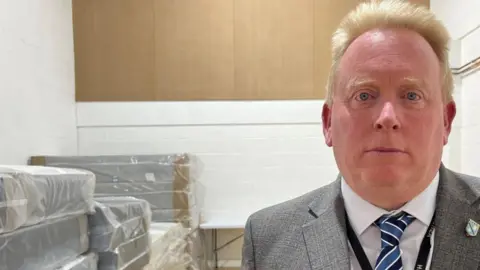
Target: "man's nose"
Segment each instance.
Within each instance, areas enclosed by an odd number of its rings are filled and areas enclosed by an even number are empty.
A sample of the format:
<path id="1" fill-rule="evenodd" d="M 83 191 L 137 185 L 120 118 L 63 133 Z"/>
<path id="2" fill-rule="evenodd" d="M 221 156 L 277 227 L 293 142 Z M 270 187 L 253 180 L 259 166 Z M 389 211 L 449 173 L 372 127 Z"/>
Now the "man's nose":
<path id="1" fill-rule="evenodd" d="M 400 128 L 400 124 L 397 118 L 396 111 L 395 113 L 395 108 L 391 102 L 385 102 L 382 107 L 379 117 L 376 119 L 375 123 L 374 128 L 378 130 L 397 130 Z"/>

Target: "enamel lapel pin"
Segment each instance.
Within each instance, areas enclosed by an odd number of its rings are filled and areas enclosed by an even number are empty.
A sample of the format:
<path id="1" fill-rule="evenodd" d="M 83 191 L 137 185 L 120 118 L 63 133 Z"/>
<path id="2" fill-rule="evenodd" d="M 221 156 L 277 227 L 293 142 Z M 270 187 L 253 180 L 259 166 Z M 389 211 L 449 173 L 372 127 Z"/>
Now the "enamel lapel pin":
<path id="1" fill-rule="evenodd" d="M 476 222 L 471 219 L 469 219 L 469 220 L 466 227 L 466 235 L 470 237 L 474 237 L 477 236 L 478 233 L 480 228 L 480 225 Z"/>

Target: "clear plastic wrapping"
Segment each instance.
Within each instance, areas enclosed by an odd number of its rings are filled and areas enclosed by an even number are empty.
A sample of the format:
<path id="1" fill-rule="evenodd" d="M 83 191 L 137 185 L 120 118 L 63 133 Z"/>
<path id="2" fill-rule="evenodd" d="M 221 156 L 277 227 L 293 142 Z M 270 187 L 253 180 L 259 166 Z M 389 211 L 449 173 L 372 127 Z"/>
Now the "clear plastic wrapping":
<path id="1" fill-rule="evenodd" d="M 36 166 L 8 166 L 2 165 L 0 168 L 0 233 L 5 233 L 10 232 L 22 227 L 29 226 L 68 216 L 76 216 L 92 212 L 93 210 L 93 196 L 95 184 L 95 174 L 83 170 L 55 168 Z"/>
<path id="2" fill-rule="evenodd" d="M 201 221 L 200 211 L 202 207 L 204 190 L 198 179 L 204 166 L 196 156 L 188 154 L 171 154 L 169 155 L 141 155 L 125 156 L 119 155 L 97 156 L 54 156 L 32 157 L 31 164 L 66 168 L 74 168 L 87 170 L 92 172 L 96 175 L 95 197 L 120 197 L 129 196 L 148 201 L 152 214 L 152 224 L 173 224 L 172 233 L 168 229 L 163 236 L 152 242 L 152 250 L 149 266 L 151 270 L 164 269 L 173 269 L 177 266 L 182 265 L 183 269 L 199 269 L 200 261 L 205 261 L 204 254 L 204 243 L 200 240 L 198 227 Z M 121 262 L 121 258 L 111 257 L 111 261 Z M 156 235 L 150 233 L 151 238 Z M 163 250 L 159 254 L 156 250 Z"/>
<path id="3" fill-rule="evenodd" d="M 194 265 L 194 258 L 188 251 L 190 230 L 184 227 L 179 223 L 152 223 L 150 231 L 151 239 L 152 243 L 151 244 L 152 255 L 149 264 L 142 269 L 144 270 L 173 269 L 171 270 L 181 269 L 183 270 L 190 266 Z"/>
<path id="4" fill-rule="evenodd" d="M 99 257 L 98 270 L 138 270 L 142 268 L 149 263 L 151 254 L 150 249 L 150 237 L 148 233 L 136 237 L 125 242 L 121 244 L 113 251 L 99 252 Z"/>
<path id="5" fill-rule="evenodd" d="M 72 261 L 89 250 L 87 215 L 82 216 L 63 218 L 37 224 L 27 227 L 23 227 L 12 232 L 0 234 L 0 269 L 13 270 L 48 270 L 55 269 Z"/>
<path id="6" fill-rule="evenodd" d="M 96 199 L 95 214 L 89 216 L 90 241 L 90 250 L 94 252 L 98 253 L 99 259 L 98 268 L 101 270 L 116 270 L 139 269 L 148 263 L 150 258 L 150 240 L 149 231 L 151 220 L 151 210 L 147 201 L 131 197 L 100 197 Z"/>
<path id="7" fill-rule="evenodd" d="M 92 250 L 97 252 L 104 251 L 110 251 L 115 249 L 124 242 L 134 238 L 148 233 L 151 220 L 151 211 L 149 205 L 145 200 L 137 199 L 133 197 L 98 197 L 95 203 L 95 214 L 89 216 L 90 239 L 90 246 Z"/>
<path id="8" fill-rule="evenodd" d="M 96 253 L 91 253 L 91 252 L 84 255 L 79 256 L 79 257 L 72 261 L 56 269 L 57 270 L 97 270 L 98 257 Z"/>
<path id="9" fill-rule="evenodd" d="M 203 166 L 196 157 L 188 154 L 173 154 L 171 155 L 148 155 L 126 156 L 117 155 L 103 156 L 54 156 L 32 157 L 30 162 L 35 165 L 41 165 L 70 168 L 79 168 L 93 172 L 96 176 L 95 197 L 117 196 L 131 196 L 148 201 L 152 211 L 152 222 L 181 222 L 192 228 L 196 228 L 200 222 L 200 211 L 203 200 L 203 191 L 197 180 Z"/>

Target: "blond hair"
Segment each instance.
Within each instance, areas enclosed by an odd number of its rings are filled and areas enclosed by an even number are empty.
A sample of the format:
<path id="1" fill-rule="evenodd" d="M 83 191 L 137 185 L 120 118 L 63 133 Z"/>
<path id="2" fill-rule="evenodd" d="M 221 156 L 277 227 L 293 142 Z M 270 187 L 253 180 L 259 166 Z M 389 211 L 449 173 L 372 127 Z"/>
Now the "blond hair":
<path id="1" fill-rule="evenodd" d="M 408 29 L 417 32 L 429 43 L 440 62 L 443 77 L 442 88 L 444 99 L 446 102 L 453 100 L 453 76 L 449 65 L 448 48 L 450 36 L 446 28 L 440 21 L 436 19 L 435 15 L 425 7 L 400 0 L 373 0 L 368 2 L 359 4 L 356 9 L 350 12 L 342 21 L 332 37 L 332 64 L 327 84 L 327 95 L 326 100 L 327 104 L 331 105 L 333 98 L 335 75 L 341 58 L 349 46 L 356 38 L 369 31 L 374 29 L 399 28 Z"/>

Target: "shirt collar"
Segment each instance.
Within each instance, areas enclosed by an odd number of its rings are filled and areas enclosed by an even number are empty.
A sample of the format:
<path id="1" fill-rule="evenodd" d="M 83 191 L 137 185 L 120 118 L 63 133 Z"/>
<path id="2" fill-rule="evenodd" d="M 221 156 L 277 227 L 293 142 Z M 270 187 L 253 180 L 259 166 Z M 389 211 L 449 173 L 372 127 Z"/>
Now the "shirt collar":
<path id="1" fill-rule="evenodd" d="M 428 187 L 421 193 L 414 198 L 399 209 L 394 211 L 387 211 L 372 204 L 362 198 L 351 189 L 343 178 L 341 181 L 341 189 L 344 200 L 346 210 L 352 227 L 357 235 L 361 235 L 374 222 L 383 215 L 388 213 L 404 211 L 413 216 L 427 226 L 429 225 L 433 216 L 435 209 L 437 188 L 438 190 L 439 177 L 438 173 Z"/>

